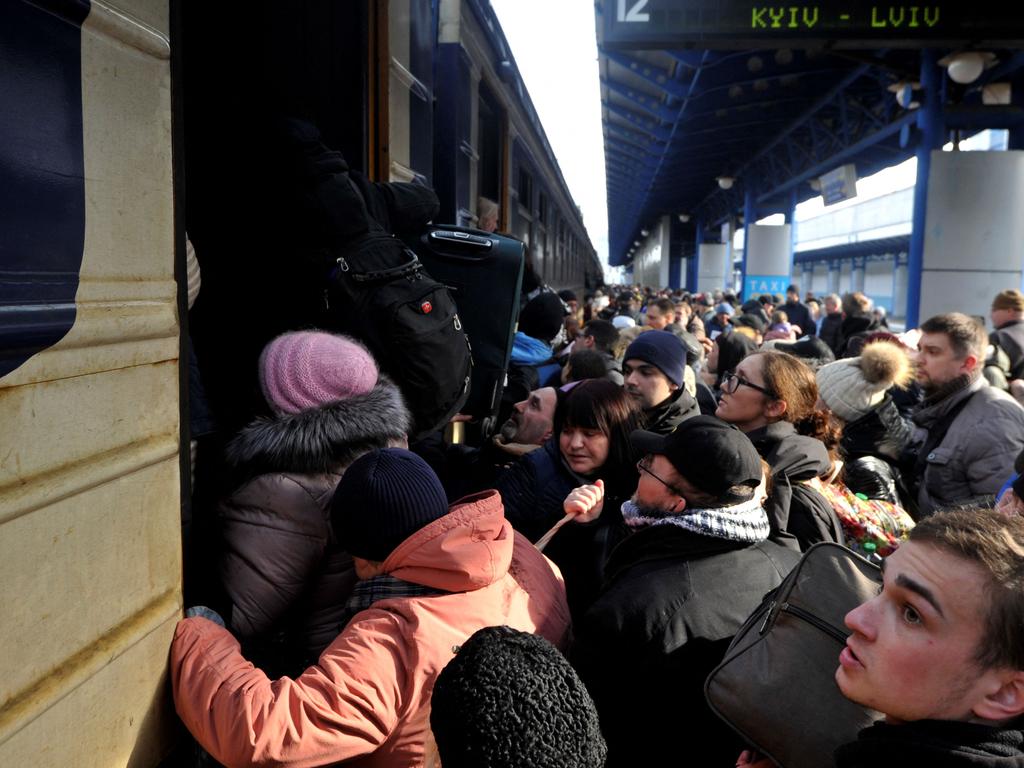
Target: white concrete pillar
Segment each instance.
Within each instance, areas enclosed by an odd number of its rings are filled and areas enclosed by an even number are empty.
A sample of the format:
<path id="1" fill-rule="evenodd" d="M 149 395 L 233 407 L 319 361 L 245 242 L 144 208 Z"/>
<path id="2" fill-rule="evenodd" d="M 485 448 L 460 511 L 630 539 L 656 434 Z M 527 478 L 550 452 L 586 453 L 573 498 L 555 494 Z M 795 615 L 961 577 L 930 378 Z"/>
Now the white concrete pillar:
<path id="1" fill-rule="evenodd" d="M 907 306 L 908 280 L 907 253 L 900 253 L 895 256 L 893 275 L 893 309 L 892 313 L 894 318 L 905 319 Z"/>
<path id="2" fill-rule="evenodd" d="M 743 296 L 745 300 L 764 293 L 783 294 L 791 279 L 791 224 L 763 225 L 754 224 L 747 226 L 744 246 L 746 270 L 745 283 L 743 287 Z"/>
<path id="3" fill-rule="evenodd" d="M 802 299 L 809 291 L 813 291 L 813 280 L 814 274 L 813 267 L 813 263 L 809 262 L 802 265 L 801 277 L 799 286 L 801 293 L 800 298 Z"/>
<path id="4" fill-rule="evenodd" d="M 934 151 L 931 157 L 920 295 L 920 321 L 938 314 L 954 311 L 987 317 L 993 297 L 1002 290 L 1021 287 L 1024 268 L 1024 160 L 1024 151 L 954 152 Z M 909 285 L 910 292 L 919 286 Z"/>
<path id="5" fill-rule="evenodd" d="M 725 243 L 701 243 L 699 247 L 699 252 L 698 256 L 699 264 L 697 287 L 698 292 L 721 290 L 727 286 L 731 277 L 731 265 L 728 260 L 729 252 L 729 246 Z"/>
<path id="6" fill-rule="evenodd" d="M 828 263 L 828 271 L 827 292 L 831 294 L 834 293 L 839 294 L 841 264 L 837 261 L 833 261 Z"/>
<path id="7" fill-rule="evenodd" d="M 865 285 L 865 260 L 862 258 L 855 258 L 851 266 L 851 292 L 863 292 Z"/>

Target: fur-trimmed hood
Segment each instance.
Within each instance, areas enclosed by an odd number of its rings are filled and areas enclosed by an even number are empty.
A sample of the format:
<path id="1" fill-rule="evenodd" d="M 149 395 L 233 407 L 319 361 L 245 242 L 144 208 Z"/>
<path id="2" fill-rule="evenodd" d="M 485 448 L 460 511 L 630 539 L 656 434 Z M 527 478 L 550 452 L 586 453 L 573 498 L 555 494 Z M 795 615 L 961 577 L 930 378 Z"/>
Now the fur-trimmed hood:
<path id="1" fill-rule="evenodd" d="M 299 413 L 259 418 L 241 431 L 226 447 L 226 457 L 229 467 L 242 477 L 252 477 L 269 472 L 288 472 L 310 474 L 338 471 L 364 452 L 388 446 L 389 441 L 403 439 L 410 429 L 411 419 L 399 389 L 389 378 L 381 374 L 377 384 L 370 392 Z"/>

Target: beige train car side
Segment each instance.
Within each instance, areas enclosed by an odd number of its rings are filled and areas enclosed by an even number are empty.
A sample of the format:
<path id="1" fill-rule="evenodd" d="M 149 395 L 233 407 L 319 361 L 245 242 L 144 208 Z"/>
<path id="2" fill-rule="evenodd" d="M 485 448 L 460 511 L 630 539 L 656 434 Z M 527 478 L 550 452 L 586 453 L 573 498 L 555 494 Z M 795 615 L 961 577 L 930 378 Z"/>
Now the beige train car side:
<path id="1" fill-rule="evenodd" d="M 174 261 L 169 24 L 167 0 L 93 1 L 80 31 L 85 191 L 85 237 L 74 325 L 64 338 L 0 379 L 0 766 L 28 767 L 155 766 L 169 747 L 173 718 L 167 694 L 167 649 L 181 609 L 179 450 L 179 336 Z"/>

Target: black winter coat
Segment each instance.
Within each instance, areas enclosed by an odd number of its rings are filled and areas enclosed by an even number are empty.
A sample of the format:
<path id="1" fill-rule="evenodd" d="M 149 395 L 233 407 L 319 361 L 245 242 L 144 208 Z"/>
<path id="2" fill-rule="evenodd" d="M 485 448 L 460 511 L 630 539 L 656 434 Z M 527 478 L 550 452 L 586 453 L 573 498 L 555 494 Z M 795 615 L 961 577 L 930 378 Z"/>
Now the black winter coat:
<path id="1" fill-rule="evenodd" d="M 1009 359 L 1008 379 L 1018 379 L 1024 377 L 1024 321 L 1017 320 L 1003 324 L 990 335 L 990 341 L 1006 352 Z"/>
<path id="2" fill-rule="evenodd" d="M 861 731 L 856 741 L 840 746 L 835 753 L 837 768 L 905 768 L 912 765 L 928 766 L 932 768 L 1024 768 L 1024 725 L 1020 722 L 1000 729 L 980 724 L 954 721 L 921 720 L 897 725 L 879 722 Z"/>
<path id="3" fill-rule="evenodd" d="M 776 309 L 778 309 L 786 312 L 789 322 L 800 327 L 801 331 L 801 335 L 814 335 L 816 330 L 815 325 L 811 318 L 811 312 L 808 306 L 802 302 L 797 302 L 793 303 L 787 302 Z"/>
<path id="4" fill-rule="evenodd" d="M 744 746 L 734 732 L 712 713 L 704 700 L 703 685 L 708 673 L 720 662 L 734 634 L 767 593 L 778 586 L 799 559 L 799 554 L 769 542 L 750 545 L 695 534 L 671 525 L 660 525 L 634 532 L 613 551 L 605 570 L 606 582 L 599 598 L 576 626 L 575 643 L 569 656 L 595 701 L 609 748 L 608 768 L 620 766 L 731 766 Z"/>
<path id="5" fill-rule="evenodd" d="M 873 316 L 865 315 L 863 316 L 848 316 L 842 319 L 838 332 L 836 355 L 837 359 L 858 356 L 861 350 L 852 348 L 851 341 L 863 338 L 877 331 L 886 329 Z"/>
<path id="6" fill-rule="evenodd" d="M 830 503 L 818 492 L 802 482 L 827 473 L 831 465 L 827 451 L 821 441 L 798 434 L 791 422 L 779 421 L 750 432 L 748 436 L 772 470 L 773 491 L 766 506 L 773 532 L 772 539 L 791 546 L 794 539 L 802 551 L 821 541 L 844 543 L 841 525 Z"/>
<path id="7" fill-rule="evenodd" d="M 681 422 L 687 419 L 700 414 L 700 409 L 695 398 L 682 388 L 678 388 L 666 400 L 650 409 L 645 409 L 644 414 L 646 421 L 645 429 L 660 435 L 667 435 L 674 431 Z"/>
<path id="8" fill-rule="evenodd" d="M 878 407 L 860 418 L 845 425 L 840 443 L 840 451 L 846 463 L 844 470 L 844 483 L 855 493 L 862 493 L 870 499 L 881 499 L 906 507 L 912 500 L 902 489 L 903 484 L 897 467 L 901 456 L 911 441 L 913 434 L 913 427 L 900 413 L 891 396 L 887 396 Z"/>
<path id="9" fill-rule="evenodd" d="M 822 321 L 818 335 L 832 350 L 838 357 L 841 348 L 839 345 L 839 333 L 843 318 L 841 312 L 827 314 Z"/>

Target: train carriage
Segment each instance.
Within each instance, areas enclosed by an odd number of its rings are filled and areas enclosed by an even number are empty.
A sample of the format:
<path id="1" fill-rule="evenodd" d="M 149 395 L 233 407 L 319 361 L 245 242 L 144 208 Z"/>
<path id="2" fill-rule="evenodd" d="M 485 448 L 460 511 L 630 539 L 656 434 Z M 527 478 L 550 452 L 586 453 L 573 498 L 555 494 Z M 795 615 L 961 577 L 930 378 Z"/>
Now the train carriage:
<path id="1" fill-rule="evenodd" d="M 492 10 L 484 0 L 376 0 L 233 4 L 143 0 L 11 0 L 0 5 L 0 220 L 0 424 L 0 678 L 0 764 L 42 766 L 156 765 L 177 738 L 166 681 L 166 649 L 183 605 L 181 527 L 194 497 L 189 447 L 196 407 L 189 374 L 193 352 L 208 405 L 223 436 L 252 414 L 257 351 L 276 332 L 307 323 L 322 294 L 281 190 L 275 130 L 281 116 L 300 116 L 317 124 L 326 142 L 372 180 L 420 182 L 437 188 L 444 221 L 477 226 L 481 197 L 498 204 L 498 228 L 523 239 L 542 278 L 556 288 L 596 287 L 601 278 L 599 263 Z M 195 244 L 203 286 L 191 311 L 187 304 L 186 230 Z M 218 442 L 198 446 L 199 472 Z"/>

